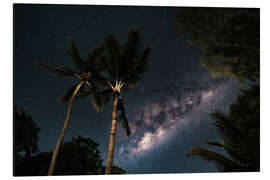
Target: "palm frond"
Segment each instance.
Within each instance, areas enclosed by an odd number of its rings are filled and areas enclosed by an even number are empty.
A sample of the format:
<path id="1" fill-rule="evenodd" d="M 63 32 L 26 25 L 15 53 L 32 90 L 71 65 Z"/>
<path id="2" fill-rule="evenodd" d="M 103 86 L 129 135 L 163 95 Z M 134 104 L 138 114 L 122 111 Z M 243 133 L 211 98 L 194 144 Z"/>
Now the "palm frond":
<path id="1" fill-rule="evenodd" d="M 88 56 L 87 60 L 88 64 L 93 66 L 97 65 L 98 56 L 102 54 L 101 53 L 105 52 L 104 51 L 104 47 L 105 49 L 104 43 L 101 44 L 95 48 L 92 49 L 88 51 Z"/>
<path id="2" fill-rule="evenodd" d="M 143 52 L 134 68 L 134 73 L 140 74 L 144 74 L 148 67 L 149 63 L 149 56 L 152 50 L 151 47 L 148 47 L 144 48 Z"/>
<path id="3" fill-rule="evenodd" d="M 244 149 L 240 146 L 231 145 L 233 146 L 231 146 L 227 144 L 229 143 L 225 144 L 224 145 L 224 150 L 226 150 L 229 155 L 233 160 L 239 164 L 244 165 L 242 166 L 246 166 L 250 158 L 249 156 L 251 155 L 247 154 L 246 149 Z"/>
<path id="4" fill-rule="evenodd" d="M 99 57 L 103 63 L 107 71 L 113 80 L 112 85 L 117 81 L 120 81 L 124 83 L 124 89 L 132 87 L 132 84 L 140 80 L 142 80 L 147 69 L 149 63 L 148 62 L 149 56 L 151 52 L 151 48 L 147 47 L 140 51 L 139 42 L 140 44 L 140 35 L 138 30 L 133 30 L 128 32 L 128 41 L 123 46 L 118 42 L 115 37 L 111 35 L 106 37 L 104 41 L 106 53 Z"/>
<path id="5" fill-rule="evenodd" d="M 140 42 L 140 34 L 138 30 L 132 30 L 128 32 L 128 40 L 126 44 L 124 46 L 123 50 L 121 54 L 121 58 L 124 59 L 134 59 L 136 56 L 137 55 Z"/>
<path id="6" fill-rule="evenodd" d="M 78 85 L 73 85 L 72 87 L 68 89 L 68 90 L 65 94 L 65 95 L 59 98 L 58 99 L 59 102 L 64 104 L 65 103 L 69 102 L 69 101 L 71 98 L 77 86 Z M 82 86 L 81 87 L 75 98 L 75 100 L 85 97 L 86 97 L 90 95 L 90 93 L 88 92 L 83 91 L 84 87 L 84 85 Z"/>
<path id="7" fill-rule="evenodd" d="M 65 53 L 71 57 L 72 62 L 75 67 L 81 71 L 82 71 L 82 69 L 86 62 L 85 61 L 81 59 L 78 48 L 77 47 L 75 44 L 75 43 L 71 36 L 68 37 L 69 42 L 69 46 L 67 50 L 65 50 Z"/>
<path id="8" fill-rule="evenodd" d="M 211 142 L 207 141 L 205 142 L 204 143 L 204 144 L 218 147 L 224 147 L 224 145 L 222 143 L 218 142 Z"/>
<path id="9" fill-rule="evenodd" d="M 50 65 L 47 63 L 42 62 L 38 61 L 37 62 L 36 60 L 35 65 L 39 66 L 50 73 L 50 74 L 55 75 L 63 76 L 72 77 L 77 77 L 74 75 L 78 73 L 70 69 L 60 66 L 56 66 Z"/>
<path id="10" fill-rule="evenodd" d="M 244 169 L 244 167 L 243 167 L 231 160 L 224 156 L 206 149 L 199 147 L 194 147 L 187 153 L 187 157 L 192 157 L 197 156 L 201 157 L 204 160 L 215 163 L 220 171 L 227 172 L 232 172 L 243 171 Z"/>
<path id="11" fill-rule="evenodd" d="M 107 88 L 108 85 L 107 80 L 108 79 L 106 79 L 99 73 L 94 72 L 93 75 L 89 81 L 90 84 L 95 85 L 96 91 L 99 91 Z"/>
<path id="12" fill-rule="evenodd" d="M 76 94 L 75 100 L 84 98 L 85 97 L 90 96 L 91 92 L 87 92 L 82 90 L 80 90 L 77 95 Z"/>
<path id="13" fill-rule="evenodd" d="M 106 90 L 98 91 L 94 91 L 91 95 L 91 99 L 93 106 L 96 110 L 98 112 L 102 112 L 105 106 L 109 101 L 112 95 L 112 90 L 110 89 L 104 89 Z"/>
<path id="14" fill-rule="evenodd" d="M 121 124 L 123 128 L 124 129 L 127 136 L 130 136 L 131 132 L 129 127 L 128 122 L 125 111 L 124 105 L 121 99 L 122 98 L 119 98 L 117 107 L 117 111 L 120 111 L 120 114 L 117 119 Z"/>
<path id="15" fill-rule="evenodd" d="M 108 71 L 114 72 L 114 77 L 116 78 L 118 77 L 119 69 L 120 50 L 120 44 L 116 38 L 112 35 L 108 35 L 110 36 L 105 37 L 104 43 L 107 50 L 109 54 L 110 58 L 107 58 L 107 62 L 105 62 L 110 64 L 111 65 L 107 67 L 110 68 L 114 68 Z"/>
<path id="16" fill-rule="evenodd" d="M 122 100 L 120 96 L 117 104 L 117 111 L 125 111 L 124 105 Z"/>
<path id="17" fill-rule="evenodd" d="M 68 91 L 64 94 L 65 95 L 59 98 L 58 99 L 59 102 L 64 104 L 65 103 L 69 102 L 69 101 L 71 98 L 77 86 L 78 85 L 73 85 L 72 87 L 68 89 Z"/>
<path id="18" fill-rule="evenodd" d="M 215 110 L 209 114 L 212 117 L 213 123 L 218 129 L 221 135 L 224 139 L 226 141 L 238 143 L 246 147 L 247 145 L 245 141 L 242 136 L 234 125 L 234 122 L 227 118 L 224 114 L 217 110 Z"/>
<path id="19" fill-rule="evenodd" d="M 132 30 L 128 32 L 128 39 L 127 43 L 125 43 L 121 50 L 120 65 L 119 69 L 121 69 L 121 70 L 128 67 L 131 64 L 129 63 L 134 63 L 131 61 L 135 61 L 137 54 L 139 53 L 140 37 L 139 31 L 135 30 Z"/>
<path id="20" fill-rule="evenodd" d="M 146 47 L 143 51 L 140 57 L 138 57 L 133 65 L 130 69 L 131 70 L 126 71 L 125 76 L 125 82 L 128 84 L 132 84 L 138 81 L 143 79 L 144 75 L 148 68 L 149 64 L 149 56 L 151 52 L 151 48 L 150 47 Z"/>
<path id="21" fill-rule="evenodd" d="M 125 112 L 121 112 L 121 113 L 118 117 L 118 121 L 121 122 L 122 128 L 124 129 L 127 136 L 130 136 L 131 132 L 129 127 L 127 118 Z"/>
<path id="22" fill-rule="evenodd" d="M 106 70 L 112 78 L 113 78 L 117 77 L 114 75 L 116 75 L 115 71 L 114 64 L 110 57 L 109 58 L 107 54 L 101 54 L 99 57 L 100 60 L 102 65 Z"/>
<path id="23" fill-rule="evenodd" d="M 230 143 L 227 141 L 228 142 L 224 144 L 219 142 L 210 142 L 206 141 L 208 142 L 204 142 L 204 144 L 214 146 L 223 148 L 229 155 L 233 160 L 239 164 L 243 164 L 242 165 L 247 163 L 247 159 L 246 155 L 247 156 L 246 152 L 243 151 L 242 146 L 235 145 L 234 143 Z"/>

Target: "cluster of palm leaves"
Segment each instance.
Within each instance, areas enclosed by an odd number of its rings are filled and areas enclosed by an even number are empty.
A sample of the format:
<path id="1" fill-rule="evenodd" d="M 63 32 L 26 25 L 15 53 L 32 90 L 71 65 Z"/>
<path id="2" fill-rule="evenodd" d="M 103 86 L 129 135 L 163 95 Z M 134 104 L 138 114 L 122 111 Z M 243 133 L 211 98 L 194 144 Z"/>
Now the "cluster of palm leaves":
<path id="1" fill-rule="evenodd" d="M 220 171 L 227 172 L 241 172 L 260 171 L 260 112 L 260 101 L 259 97 L 260 93 L 259 86 L 255 85 L 250 89 L 241 91 L 241 93 L 236 102 L 229 106 L 226 115 L 215 109 L 210 115 L 212 117 L 213 123 L 217 128 L 223 140 L 222 142 L 205 142 L 205 144 L 213 146 L 222 148 L 226 151 L 228 156 L 219 154 L 208 149 L 203 148 L 199 147 L 193 147 L 186 156 L 198 156 L 202 158 L 207 161 L 214 162 L 217 166 Z"/>
<path id="2" fill-rule="evenodd" d="M 117 121 L 121 123 L 128 137 L 131 133 L 129 128 L 124 106 L 121 95 L 121 90 L 126 90 L 132 88 L 133 84 L 140 80 L 142 80 L 147 69 L 151 48 L 147 47 L 143 49 L 140 48 L 140 36 L 139 32 L 135 30 L 131 30 L 128 34 L 128 39 L 126 43 L 122 44 L 112 35 L 107 36 L 102 43 L 88 52 L 88 56 L 86 59 L 82 59 L 77 47 L 71 37 L 69 37 L 69 47 L 66 52 L 71 58 L 74 69 L 70 69 L 62 66 L 56 66 L 41 62 L 37 62 L 38 65 L 47 70 L 52 74 L 76 78 L 78 82 L 70 88 L 64 96 L 59 99 L 60 102 L 65 103 L 69 103 L 65 122 L 60 136 L 53 154 L 49 170 L 48 175 L 52 175 L 53 173 L 58 153 L 64 137 L 71 115 L 72 105 L 75 100 L 81 98 L 90 97 L 93 105 L 97 112 L 101 112 L 113 96 L 112 128 L 111 128 L 109 149 L 106 168 L 106 174 L 110 174 L 113 160 L 115 137 L 115 133 Z"/>

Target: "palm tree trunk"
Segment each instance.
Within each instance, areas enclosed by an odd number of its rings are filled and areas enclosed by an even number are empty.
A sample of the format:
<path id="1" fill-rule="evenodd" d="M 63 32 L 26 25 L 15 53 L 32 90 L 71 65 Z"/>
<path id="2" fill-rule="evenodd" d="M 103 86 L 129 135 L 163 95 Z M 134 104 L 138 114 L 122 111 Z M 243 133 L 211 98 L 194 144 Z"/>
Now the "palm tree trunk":
<path id="1" fill-rule="evenodd" d="M 111 169 L 113 161 L 114 152 L 115 136 L 117 120 L 117 112 L 118 96 L 118 92 L 115 92 L 114 94 L 114 98 L 112 114 L 112 124 L 110 136 L 110 140 L 108 154 L 107 158 L 106 169 L 105 174 L 111 174 Z"/>
<path id="2" fill-rule="evenodd" d="M 69 121 L 71 116 L 72 110 L 72 106 L 76 96 L 79 90 L 83 84 L 85 82 L 81 81 L 77 86 L 73 93 L 73 94 L 70 100 L 69 101 L 68 110 L 66 116 L 65 122 L 63 127 L 59 138 L 55 149 L 53 155 L 48 172 L 48 176 L 54 175 L 53 174 L 55 165 L 59 150 L 61 145 L 66 131 L 68 126 Z"/>

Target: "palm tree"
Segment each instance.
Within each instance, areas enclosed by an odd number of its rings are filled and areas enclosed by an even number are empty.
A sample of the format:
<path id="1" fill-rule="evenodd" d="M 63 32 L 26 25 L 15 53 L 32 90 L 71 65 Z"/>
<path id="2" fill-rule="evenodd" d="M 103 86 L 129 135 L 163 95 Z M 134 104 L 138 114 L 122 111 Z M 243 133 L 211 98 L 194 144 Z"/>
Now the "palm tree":
<path id="1" fill-rule="evenodd" d="M 64 96 L 59 99 L 60 102 L 65 103 L 69 102 L 65 122 L 53 154 L 48 173 L 48 175 L 52 175 L 54 171 L 55 164 L 60 147 L 64 138 L 65 132 L 66 132 L 71 115 L 72 110 L 72 106 L 75 99 L 82 98 L 91 95 L 95 92 L 100 88 L 102 88 L 101 82 L 103 78 L 98 74 L 103 71 L 103 67 L 98 58 L 98 57 L 104 50 L 104 45 L 102 44 L 95 48 L 89 51 L 87 59 L 83 60 L 80 56 L 79 52 L 74 42 L 70 36 L 69 38 L 69 47 L 67 51 L 66 49 L 66 54 L 70 56 L 75 70 L 71 69 L 61 66 L 53 66 L 46 63 L 37 61 L 36 64 L 41 67 L 53 74 L 58 75 L 76 78 L 80 81 L 71 87 Z M 95 102 L 94 107 L 98 112 L 102 111 L 104 104 L 96 103 Z M 88 91 L 85 91 L 85 86 L 88 87 Z"/>
<path id="2" fill-rule="evenodd" d="M 242 172 L 256 171 L 260 170 L 260 105 L 260 93 L 259 86 L 255 85 L 250 89 L 241 91 L 241 93 L 236 102 L 229 106 L 226 115 L 215 109 L 210 115 L 212 117 L 213 123 L 218 129 L 218 131 L 221 135 L 223 142 L 205 142 L 205 144 L 217 147 L 222 147 L 229 156 L 230 157 L 225 156 L 204 148 L 198 147 L 194 147 L 188 152 L 187 156 L 198 156 L 202 158 L 207 161 L 216 163 L 220 171 L 227 172 L 237 172 L 244 171 Z"/>
<path id="3" fill-rule="evenodd" d="M 114 96 L 113 97 L 112 124 L 110 136 L 110 140 L 106 168 L 106 174 L 110 174 L 113 161 L 116 128 L 117 120 L 122 123 L 122 125 L 126 132 L 127 136 L 129 136 L 130 132 L 123 102 L 121 96 L 121 89 L 125 90 L 130 89 L 134 83 L 138 81 L 143 79 L 145 71 L 147 70 L 147 68 L 149 57 L 151 50 L 150 46 L 143 49 L 139 48 L 139 44 L 140 38 L 138 31 L 133 30 L 128 32 L 128 41 L 124 44 L 120 44 L 120 42 L 112 35 L 107 36 L 104 41 L 105 49 L 105 53 L 100 56 L 102 62 L 103 62 L 106 69 L 106 73 L 104 76 L 108 83 L 103 92 L 100 92 L 102 97 Z M 117 117 L 117 111 L 120 111 L 118 118 Z"/>

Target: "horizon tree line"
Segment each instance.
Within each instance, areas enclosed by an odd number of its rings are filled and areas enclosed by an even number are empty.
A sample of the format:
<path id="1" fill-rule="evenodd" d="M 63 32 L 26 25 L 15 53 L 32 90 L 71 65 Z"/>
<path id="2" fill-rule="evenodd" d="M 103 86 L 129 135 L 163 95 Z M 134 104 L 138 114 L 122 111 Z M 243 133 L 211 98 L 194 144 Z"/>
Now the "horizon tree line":
<path id="1" fill-rule="evenodd" d="M 14 176 L 43 176 L 47 175 L 50 163 L 53 153 L 51 150 L 47 152 L 41 152 L 38 146 L 38 142 L 39 138 L 38 134 L 40 129 L 37 123 L 33 120 L 31 115 L 27 114 L 23 109 L 18 109 L 15 105 L 13 109 L 14 119 L 14 142 L 13 161 L 14 159 L 13 168 L 13 172 Z M 77 136 L 68 141 L 63 142 L 60 148 L 56 166 L 55 167 L 54 175 L 101 175 L 105 174 L 105 168 L 102 164 L 103 161 L 100 155 L 100 152 L 98 148 L 99 144 L 94 141 L 90 138 L 85 138 L 78 135 Z M 112 174 L 127 174 L 126 170 L 120 167 L 113 165 L 112 168 Z"/>

